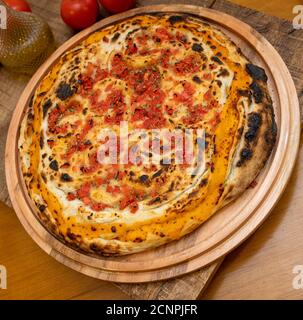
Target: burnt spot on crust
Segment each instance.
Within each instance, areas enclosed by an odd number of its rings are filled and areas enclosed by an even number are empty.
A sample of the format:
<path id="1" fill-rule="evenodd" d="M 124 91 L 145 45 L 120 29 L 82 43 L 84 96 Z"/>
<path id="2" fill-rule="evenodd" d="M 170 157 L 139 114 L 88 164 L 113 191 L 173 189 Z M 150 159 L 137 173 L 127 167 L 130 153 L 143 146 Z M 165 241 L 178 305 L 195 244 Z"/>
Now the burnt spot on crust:
<path id="1" fill-rule="evenodd" d="M 58 171 L 59 168 L 58 163 L 56 160 L 54 160 L 50 162 L 49 166 L 52 170 L 57 171 Z"/>
<path id="2" fill-rule="evenodd" d="M 150 205 L 161 202 L 161 198 L 159 196 L 153 199 L 148 202 L 148 205 Z"/>
<path id="3" fill-rule="evenodd" d="M 117 227 L 113 226 L 112 225 L 111 230 L 114 234 L 116 232 L 116 228 Z"/>
<path id="4" fill-rule="evenodd" d="M 45 205 L 41 204 L 38 206 L 40 212 L 43 213 L 45 211 L 46 207 Z"/>
<path id="5" fill-rule="evenodd" d="M 40 135 L 39 144 L 41 149 L 43 149 L 44 145 L 44 139 L 43 132 L 41 132 Z"/>
<path id="6" fill-rule="evenodd" d="M 247 148 L 243 148 L 241 152 L 241 160 L 245 161 L 251 159 L 253 154 L 253 151 L 252 150 Z"/>
<path id="7" fill-rule="evenodd" d="M 56 91 L 56 95 L 59 99 L 63 101 L 67 99 L 73 95 L 75 91 L 72 89 L 70 85 L 64 82 L 61 82 Z"/>
<path id="8" fill-rule="evenodd" d="M 133 34 L 140 30 L 140 28 L 136 28 L 132 30 L 127 33 L 126 39 L 127 39 Z M 117 55 L 119 55 L 118 53 Z"/>
<path id="9" fill-rule="evenodd" d="M 33 105 L 34 97 L 34 95 L 32 95 L 29 101 L 29 109 L 32 109 Z"/>
<path id="10" fill-rule="evenodd" d="M 31 111 L 30 109 L 27 116 L 28 125 L 29 124 L 31 124 L 32 123 L 34 119 L 34 115 Z"/>
<path id="11" fill-rule="evenodd" d="M 237 164 L 237 167 L 241 167 L 242 166 L 245 161 L 246 163 L 246 161 L 251 159 L 253 155 L 253 151 L 251 149 L 247 148 L 243 148 L 241 151 L 240 155 L 240 159 Z"/>
<path id="12" fill-rule="evenodd" d="M 249 130 L 245 133 L 245 138 L 248 142 L 252 142 L 257 136 L 258 131 L 262 123 L 262 118 L 260 114 L 256 112 L 255 112 L 248 114 L 248 126 Z"/>
<path id="13" fill-rule="evenodd" d="M 65 173 L 61 175 L 60 180 L 64 182 L 71 182 L 73 180 L 71 176 L 66 173 Z"/>
<path id="14" fill-rule="evenodd" d="M 119 37 L 120 37 L 120 33 L 118 32 L 116 32 L 113 37 L 112 36 L 111 42 L 116 42 Z"/>
<path id="15" fill-rule="evenodd" d="M 223 63 L 217 56 L 212 56 L 211 59 L 212 61 L 218 63 L 220 65 L 224 64 Z"/>
<path id="16" fill-rule="evenodd" d="M 170 16 L 168 19 L 168 20 L 172 25 L 176 23 L 181 22 L 185 20 L 185 17 L 183 16 L 177 15 L 173 15 L 175 16 Z"/>
<path id="17" fill-rule="evenodd" d="M 163 169 L 161 169 L 159 170 L 153 174 L 152 179 L 159 177 L 162 173 L 163 171 Z"/>
<path id="18" fill-rule="evenodd" d="M 90 245 L 90 249 L 95 252 L 97 251 L 98 253 L 99 249 L 98 247 L 97 244 L 93 243 L 92 243 Z"/>
<path id="19" fill-rule="evenodd" d="M 200 189 L 201 188 L 207 185 L 208 181 L 206 178 L 204 180 L 203 178 L 199 184 Z"/>
<path id="20" fill-rule="evenodd" d="M 194 75 L 192 79 L 195 83 L 200 84 L 202 83 L 202 80 L 200 78 L 200 76 L 199 78 L 196 74 L 195 77 Z"/>
<path id="21" fill-rule="evenodd" d="M 114 247 L 110 245 L 106 245 L 102 246 L 97 244 L 97 243 L 94 242 L 89 245 L 89 249 L 95 254 L 99 256 L 115 256 L 119 253 L 113 253 L 114 249 L 117 252 L 119 251 L 119 246 L 116 246 Z M 117 239 L 116 237 L 115 239 Z"/>
<path id="22" fill-rule="evenodd" d="M 228 70 L 224 68 L 221 70 L 220 71 L 218 74 L 218 77 L 228 77 L 230 74 Z"/>
<path id="23" fill-rule="evenodd" d="M 192 46 L 192 50 L 196 52 L 202 52 L 203 51 L 203 47 L 199 44 L 198 43 L 194 43 Z"/>
<path id="24" fill-rule="evenodd" d="M 149 176 L 147 175 L 141 175 L 139 178 L 139 179 L 142 184 L 146 184 L 148 182 L 149 178 Z"/>
<path id="25" fill-rule="evenodd" d="M 38 97 L 42 97 L 46 95 L 46 93 L 44 90 L 42 93 L 41 91 L 38 95 Z"/>
<path id="26" fill-rule="evenodd" d="M 249 90 L 245 90 L 239 89 L 237 91 L 239 96 L 246 97 L 250 97 L 251 95 L 250 91 Z"/>
<path id="27" fill-rule="evenodd" d="M 253 82 L 250 86 L 251 89 L 256 103 L 261 103 L 264 95 L 263 96 L 263 92 L 261 88 L 256 81 L 253 81 Z"/>
<path id="28" fill-rule="evenodd" d="M 76 240 L 77 239 L 77 235 L 72 232 L 71 231 L 68 227 L 66 234 L 68 238 L 72 240 Z"/>
<path id="29" fill-rule="evenodd" d="M 45 118 L 47 114 L 48 111 L 52 105 L 52 103 L 50 99 L 49 99 L 45 102 L 44 103 L 42 107 L 43 109 L 43 118 Z"/>
<path id="30" fill-rule="evenodd" d="M 222 86 L 222 81 L 218 80 L 216 80 L 216 82 L 219 88 L 223 87 Z"/>
<path id="31" fill-rule="evenodd" d="M 257 66 L 253 64 L 247 63 L 246 66 L 246 70 L 251 77 L 255 80 L 260 80 L 266 82 L 267 82 L 268 78 L 263 68 Z"/>
<path id="32" fill-rule="evenodd" d="M 275 121 L 272 122 L 272 126 L 265 134 L 265 140 L 268 145 L 274 145 L 276 141 L 277 131 L 277 126 Z"/>
<path id="33" fill-rule="evenodd" d="M 272 124 L 270 128 L 265 132 L 265 136 L 264 137 L 265 141 L 268 146 L 268 154 L 269 156 L 276 142 L 277 134 L 277 125 L 275 121 L 275 116 L 271 105 L 267 105 L 266 107 L 272 110 L 271 111 L 270 116 L 271 114 L 271 122 Z"/>

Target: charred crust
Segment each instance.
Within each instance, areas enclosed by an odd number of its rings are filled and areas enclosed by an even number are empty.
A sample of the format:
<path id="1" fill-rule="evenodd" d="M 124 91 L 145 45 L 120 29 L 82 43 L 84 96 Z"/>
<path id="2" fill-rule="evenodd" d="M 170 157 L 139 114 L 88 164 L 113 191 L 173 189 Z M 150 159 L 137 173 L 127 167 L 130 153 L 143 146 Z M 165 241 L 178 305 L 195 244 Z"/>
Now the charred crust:
<path id="1" fill-rule="evenodd" d="M 34 95 L 32 95 L 29 101 L 29 108 L 31 109 L 33 107 Z"/>
<path id="2" fill-rule="evenodd" d="M 73 180 L 71 176 L 66 173 L 65 173 L 61 175 L 60 180 L 64 182 L 71 182 Z"/>
<path id="3" fill-rule="evenodd" d="M 41 149 L 43 149 L 44 145 L 44 141 L 43 132 L 41 132 L 40 135 L 39 144 Z"/>
<path id="4" fill-rule="evenodd" d="M 52 170 L 57 171 L 58 171 L 59 168 L 58 163 L 56 160 L 54 160 L 50 162 L 49 166 Z"/>
<path id="5" fill-rule="evenodd" d="M 175 184 L 173 181 L 170 185 L 169 190 L 170 192 L 173 191 Z"/>
<path id="6" fill-rule="evenodd" d="M 71 232 L 71 231 L 68 227 L 66 234 L 68 238 L 72 240 L 76 240 L 77 239 L 77 235 Z"/>
<path id="7" fill-rule="evenodd" d="M 31 124 L 34 119 L 34 114 L 30 111 L 29 110 L 27 117 L 29 125 L 30 124 L 30 122 Z"/>
<path id="8" fill-rule="evenodd" d="M 218 87 L 221 88 L 222 86 L 222 81 L 218 80 L 216 80 Z"/>
<path id="9" fill-rule="evenodd" d="M 113 37 L 112 36 L 111 42 L 116 42 L 119 37 L 120 37 L 120 33 L 118 32 L 116 32 Z"/>
<path id="10" fill-rule="evenodd" d="M 38 206 L 40 212 L 43 213 L 45 211 L 46 207 L 45 205 L 41 204 Z"/>
<path id="11" fill-rule="evenodd" d="M 163 172 L 163 168 L 157 171 L 157 172 L 153 174 L 152 179 L 159 177 L 162 173 Z"/>
<path id="12" fill-rule="evenodd" d="M 161 201 L 161 199 L 159 196 L 149 201 L 148 204 L 151 205 Z"/>
<path id="13" fill-rule="evenodd" d="M 116 228 L 117 227 L 113 226 L 112 225 L 111 230 L 114 234 L 116 232 Z"/>
<path id="14" fill-rule="evenodd" d="M 185 21 L 185 17 L 184 16 L 176 15 L 172 15 L 174 16 L 170 16 L 168 19 L 168 20 L 173 26 L 176 23 Z"/>
<path id="15" fill-rule="evenodd" d="M 249 75 L 255 80 L 260 80 L 266 82 L 267 82 L 268 78 L 263 68 L 262 68 L 250 63 L 247 63 L 246 66 L 246 70 Z"/>
<path id="16" fill-rule="evenodd" d="M 227 69 L 223 68 L 224 69 L 220 70 L 219 74 L 218 72 L 218 77 L 226 77 L 230 75 L 229 71 Z"/>
<path id="17" fill-rule="evenodd" d="M 248 114 L 248 130 L 245 134 L 245 139 L 249 142 L 250 142 L 254 141 L 257 136 L 259 129 L 262 124 L 262 117 L 259 113 L 255 112 Z"/>
<path id="18" fill-rule="evenodd" d="M 243 148 L 240 153 L 240 159 L 237 163 L 236 165 L 237 167 L 241 167 L 246 161 L 250 160 L 253 156 L 253 151 L 251 149 L 247 148 Z"/>
<path id="19" fill-rule="evenodd" d="M 52 101 L 49 99 L 45 102 L 44 103 L 42 107 L 43 109 L 43 118 L 45 118 L 47 114 L 48 111 L 52 105 Z"/>
<path id="20" fill-rule="evenodd" d="M 194 75 L 192 79 L 195 83 L 200 84 L 202 83 L 202 81 L 196 74 L 195 77 Z"/>
<path id="21" fill-rule="evenodd" d="M 263 93 L 262 89 L 256 81 L 253 81 L 251 85 L 250 86 L 251 89 L 256 103 L 261 103 L 263 99 L 264 94 Z"/>
<path id="22" fill-rule="evenodd" d="M 113 250 L 113 248 L 112 247 L 108 245 L 102 246 L 98 245 L 98 244 L 93 242 L 89 245 L 89 249 L 95 254 L 100 256 L 109 256 L 109 255 L 113 256 L 118 255 L 113 253 L 110 253 L 112 254 L 107 253 Z"/>
<path id="23" fill-rule="evenodd" d="M 56 96 L 62 101 L 64 101 L 73 95 L 75 91 L 71 87 L 70 85 L 64 82 L 61 82 L 58 87 L 56 91 Z"/>
<path id="24" fill-rule="evenodd" d="M 147 175 L 142 175 L 139 177 L 140 183 L 145 184 L 148 182 L 149 178 L 149 176 Z"/>
<path id="25" fill-rule="evenodd" d="M 237 91 L 239 96 L 244 97 L 250 97 L 251 95 L 250 91 L 248 90 L 244 90 L 238 89 Z"/>
<path id="26" fill-rule="evenodd" d="M 257 129 L 261 126 L 262 122 L 262 118 L 260 114 L 256 112 L 255 112 L 248 114 L 248 127 L 252 128 Z"/>
<path id="27" fill-rule="evenodd" d="M 200 183 L 199 184 L 200 189 L 201 188 L 207 185 L 208 181 L 207 179 L 202 179 Z"/>
<path id="28" fill-rule="evenodd" d="M 42 93 L 41 91 L 38 95 L 38 97 L 42 97 L 46 95 L 46 93 L 44 90 Z"/>
<path id="29" fill-rule="evenodd" d="M 277 126 L 275 120 L 275 116 L 273 112 L 273 110 L 271 110 L 271 126 L 265 133 L 264 137 L 265 141 L 268 146 L 268 154 L 269 156 L 276 142 L 277 132 Z M 268 107 L 272 108 L 271 107 L 270 104 Z"/>
<path id="30" fill-rule="evenodd" d="M 137 28 L 133 29 L 134 30 L 128 32 L 126 38 L 127 39 L 133 34 L 140 30 L 140 28 Z M 122 56 L 118 53 L 118 54 L 115 55 L 119 57 L 120 57 Z"/>
<path id="31" fill-rule="evenodd" d="M 89 246 L 92 251 L 96 252 L 97 251 L 98 253 L 99 249 L 98 247 L 95 243 L 91 243 L 90 246 Z"/>
<path id="32" fill-rule="evenodd" d="M 198 43 L 194 43 L 192 46 L 192 50 L 196 52 L 200 52 L 199 53 L 203 51 L 203 47 L 199 44 Z"/>
<path id="33" fill-rule="evenodd" d="M 217 64 L 221 65 L 224 63 L 216 56 L 212 56 L 211 59 L 212 61 L 217 63 Z"/>
<path id="34" fill-rule="evenodd" d="M 100 248 L 99 247 L 96 243 L 91 243 L 89 246 L 90 250 L 94 252 L 99 255 L 103 255 L 104 253 L 102 249 Z"/>
<path id="35" fill-rule="evenodd" d="M 245 161 L 251 159 L 253 154 L 253 151 L 252 150 L 247 148 L 243 148 L 241 152 L 241 160 Z"/>

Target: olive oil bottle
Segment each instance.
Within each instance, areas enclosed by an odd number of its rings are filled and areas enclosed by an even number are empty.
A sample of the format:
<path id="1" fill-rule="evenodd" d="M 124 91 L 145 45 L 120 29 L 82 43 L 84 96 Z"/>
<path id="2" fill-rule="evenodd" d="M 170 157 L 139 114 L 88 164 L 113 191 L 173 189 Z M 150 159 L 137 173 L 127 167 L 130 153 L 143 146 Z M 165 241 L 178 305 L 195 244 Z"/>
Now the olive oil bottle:
<path id="1" fill-rule="evenodd" d="M 54 38 L 51 30 L 47 23 L 37 15 L 27 12 L 19 12 L 9 7 L 1 0 L 0 0 L 0 4 L 6 12 L 6 28 L 0 28 L 0 63 L 5 67 L 12 71 L 28 74 L 32 74 L 55 49 Z"/>

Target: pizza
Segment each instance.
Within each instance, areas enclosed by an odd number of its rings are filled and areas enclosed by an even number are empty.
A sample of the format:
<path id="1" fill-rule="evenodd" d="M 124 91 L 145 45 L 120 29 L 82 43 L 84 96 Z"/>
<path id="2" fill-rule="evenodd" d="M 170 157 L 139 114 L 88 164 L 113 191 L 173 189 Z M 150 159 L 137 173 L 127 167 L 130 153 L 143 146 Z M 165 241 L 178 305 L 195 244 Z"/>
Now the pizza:
<path id="1" fill-rule="evenodd" d="M 30 101 L 21 125 L 18 147 L 22 173 L 29 196 L 37 209 L 37 217 L 45 227 L 62 242 L 82 252 L 95 255 L 124 255 L 154 248 L 180 238 L 194 230 L 221 208 L 236 198 L 252 184 L 270 156 L 276 140 L 277 130 L 272 102 L 267 85 L 267 75 L 262 68 L 251 63 L 234 43 L 220 30 L 206 21 L 190 15 L 162 13 L 138 15 L 105 27 L 90 35 L 61 56 L 53 65 L 47 75 L 42 79 Z"/>

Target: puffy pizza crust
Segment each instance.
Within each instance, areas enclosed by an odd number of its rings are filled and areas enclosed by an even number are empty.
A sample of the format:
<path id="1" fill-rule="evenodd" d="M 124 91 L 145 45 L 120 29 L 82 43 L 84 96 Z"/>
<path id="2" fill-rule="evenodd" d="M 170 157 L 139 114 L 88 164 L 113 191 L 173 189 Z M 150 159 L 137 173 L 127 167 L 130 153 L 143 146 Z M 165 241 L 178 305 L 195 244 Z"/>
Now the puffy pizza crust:
<path id="1" fill-rule="evenodd" d="M 264 72 L 262 80 L 252 73 L 252 76 L 259 89 L 260 103 L 255 102 L 245 108 L 245 113 L 243 121 L 243 125 L 240 129 L 241 135 L 240 139 L 235 147 L 234 155 L 227 178 L 225 182 L 225 188 L 220 207 L 224 206 L 235 199 L 251 185 L 268 160 L 275 145 L 277 133 L 277 129 L 273 107 L 271 98 L 268 92 L 266 76 Z"/>
<path id="2" fill-rule="evenodd" d="M 62 209 L 60 205 L 51 207 L 51 203 L 57 203 L 56 197 L 48 188 L 37 189 L 37 184 L 29 171 L 31 164 L 33 151 L 31 147 L 34 141 L 40 139 L 40 131 L 39 124 L 34 123 L 36 108 L 42 108 L 41 92 L 47 92 L 60 83 L 60 77 L 50 77 L 52 81 L 45 80 L 38 89 L 21 127 L 19 143 L 22 170 L 30 196 L 39 209 L 38 214 L 44 225 L 57 237 L 77 249 L 97 255 L 120 255 L 133 253 L 156 247 L 177 239 L 194 230 L 218 210 L 225 205 L 238 197 L 255 179 L 265 164 L 271 153 L 275 143 L 277 133 L 272 102 L 267 88 L 267 77 L 263 69 L 253 65 L 246 59 L 236 45 L 219 30 L 200 19 L 182 15 L 155 15 L 151 17 L 147 15 L 146 19 L 165 19 L 175 26 L 186 24 L 190 27 L 199 25 L 205 32 L 212 36 L 209 41 L 215 40 L 222 50 L 226 50 L 231 61 L 237 61 L 237 70 L 247 74 L 249 82 L 244 90 L 235 88 L 232 97 L 227 97 L 226 107 L 223 114 L 234 119 L 238 118 L 237 128 L 234 127 L 235 123 L 226 121 L 218 130 L 217 139 L 214 143 L 215 149 L 215 155 L 210 151 L 209 156 L 214 158 L 214 174 L 210 168 L 201 176 L 198 185 L 178 203 L 167 209 L 162 215 L 173 215 L 172 219 L 166 223 L 161 215 L 152 220 L 150 228 L 132 218 L 135 226 L 130 239 L 117 237 L 116 228 L 112 226 L 105 236 L 89 237 L 77 232 L 81 229 L 81 225 L 93 228 L 90 221 L 75 218 L 75 222 L 79 222 L 79 227 L 76 231 L 69 228 L 62 228 L 54 212 L 58 213 Z M 233 138 L 232 145 L 229 150 L 224 150 L 224 140 L 228 133 L 233 131 L 237 132 Z M 129 23 L 132 28 L 141 27 L 145 20 L 144 16 L 140 16 L 133 24 Z M 224 161 L 227 167 L 225 171 L 219 168 Z M 71 54 L 81 50 L 81 46 L 71 50 Z M 67 62 L 70 53 L 66 53 L 62 59 Z M 59 70 L 54 67 L 52 74 L 58 74 Z M 220 158 L 221 153 L 226 153 L 225 160 Z M 47 193 L 49 202 L 45 204 L 45 193 Z M 215 184 L 215 179 L 222 180 L 220 184 Z M 43 160 L 35 159 L 37 165 Z M 91 60 L 94 52 L 89 52 Z M 117 26 L 113 33 L 120 30 Z"/>

